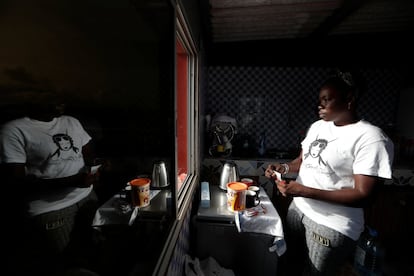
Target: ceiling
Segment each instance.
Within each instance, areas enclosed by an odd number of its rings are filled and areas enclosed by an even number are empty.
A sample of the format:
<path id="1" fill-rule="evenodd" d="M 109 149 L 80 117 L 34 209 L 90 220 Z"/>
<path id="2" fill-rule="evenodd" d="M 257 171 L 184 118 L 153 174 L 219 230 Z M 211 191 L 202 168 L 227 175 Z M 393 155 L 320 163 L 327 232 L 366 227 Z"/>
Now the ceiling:
<path id="1" fill-rule="evenodd" d="M 409 0 L 201 0 L 204 13 L 203 16 L 207 35 L 212 43 L 246 41 L 310 38 L 329 37 L 348 35 L 405 33 L 414 31 L 414 0 Z"/>

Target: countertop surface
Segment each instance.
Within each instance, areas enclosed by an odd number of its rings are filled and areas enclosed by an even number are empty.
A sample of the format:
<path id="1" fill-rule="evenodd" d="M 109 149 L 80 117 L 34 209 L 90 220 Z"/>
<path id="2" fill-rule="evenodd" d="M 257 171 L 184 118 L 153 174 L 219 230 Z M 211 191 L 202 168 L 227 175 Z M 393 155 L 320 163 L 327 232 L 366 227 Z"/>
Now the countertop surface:
<path id="1" fill-rule="evenodd" d="M 234 212 L 227 209 L 227 196 L 226 191 L 219 188 L 219 186 L 213 185 L 209 185 L 210 195 L 210 207 L 204 207 L 200 206 L 197 215 L 198 219 L 213 220 L 221 220 L 225 222 L 234 223 L 235 218 L 234 217 Z"/>
<path id="2" fill-rule="evenodd" d="M 274 237 L 274 241 L 269 249 L 271 252 L 276 251 L 279 256 L 283 254 L 286 249 L 284 241 L 283 225 L 279 214 L 264 189 L 261 186 L 259 196 L 260 200 L 260 204 L 255 207 L 241 211 L 233 212 L 227 209 L 227 195 L 226 191 L 220 189 L 219 186 L 214 185 L 210 185 L 210 207 L 204 207 L 200 204 L 198 208 L 196 219 L 199 223 L 204 222 L 208 224 L 234 224 L 238 232 L 254 233 L 267 235 Z"/>

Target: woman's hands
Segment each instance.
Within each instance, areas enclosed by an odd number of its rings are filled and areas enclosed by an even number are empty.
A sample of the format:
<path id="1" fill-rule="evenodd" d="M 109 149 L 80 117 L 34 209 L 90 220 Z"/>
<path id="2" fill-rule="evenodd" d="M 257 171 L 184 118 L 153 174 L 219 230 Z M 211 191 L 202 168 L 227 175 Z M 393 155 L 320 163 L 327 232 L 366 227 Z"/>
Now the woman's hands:
<path id="1" fill-rule="evenodd" d="M 276 164 L 270 164 L 265 171 L 265 176 L 268 178 L 272 179 L 276 179 L 276 173 L 274 172 L 280 172 L 278 173 L 283 174 L 286 172 L 286 168 L 283 164 L 279 163 L 274 163 Z"/>
<path id="2" fill-rule="evenodd" d="M 93 166 L 91 166 L 85 176 L 84 175 L 83 187 L 88 187 L 92 185 L 96 188 L 98 186 L 99 186 L 101 174 L 107 172 L 111 170 L 111 163 L 109 160 L 101 158 L 95 158 L 93 162 Z"/>
<path id="3" fill-rule="evenodd" d="M 265 172 L 265 176 L 269 178 L 274 180 L 277 186 L 279 191 L 283 196 L 287 196 L 289 182 L 286 180 L 282 179 L 281 175 L 286 173 L 286 164 L 276 163 L 268 166 Z"/>
<path id="4" fill-rule="evenodd" d="M 355 184 L 353 188 L 334 190 L 324 190 L 305 186 L 298 182 L 293 180 L 277 179 L 276 171 L 283 175 L 285 173 L 285 169 L 282 163 L 275 163 L 270 165 L 269 165 L 265 171 L 265 176 L 270 179 L 274 180 L 279 192 L 284 196 L 303 197 L 340 204 L 353 207 L 364 207 L 368 203 L 369 203 L 376 191 L 381 185 L 383 181 L 377 177 L 364 175 L 354 175 Z M 289 162 L 289 172 L 297 173 L 302 162 L 301 153 L 297 158 Z"/>
<path id="5" fill-rule="evenodd" d="M 99 180 L 99 173 L 87 173 L 83 175 L 85 176 L 84 177 L 83 182 L 80 183 L 84 184 L 79 187 L 88 187 L 92 185 L 97 183 Z"/>
<path id="6" fill-rule="evenodd" d="M 284 180 L 275 180 L 276 184 L 279 191 L 283 196 L 296 196 L 300 195 L 301 192 L 304 187 L 303 185 L 295 181 L 291 180 L 292 181 Z"/>
<path id="7" fill-rule="evenodd" d="M 284 196 L 290 195 L 293 196 L 304 196 L 302 195 L 305 191 L 306 187 L 299 183 L 295 181 L 290 181 L 282 178 L 282 175 L 289 173 L 296 173 L 298 172 L 302 162 L 302 150 L 299 155 L 293 160 L 288 163 L 277 163 L 271 164 L 266 168 L 265 172 L 265 176 L 270 179 L 274 180 L 280 193 Z M 278 174 L 280 174 L 280 179 L 278 175 Z"/>
<path id="8" fill-rule="evenodd" d="M 353 207 L 358 207 L 358 208 L 367 206 L 381 185 L 380 181 L 376 177 L 361 175 L 354 175 L 355 181 L 355 188 L 351 188 L 335 190 L 324 190 L 305 186 L 298 182 L 293 180 L 289 181 L 285 180 L 275 180 L 275 182 L 279 191 L 283 196 L 304 197 L 343 205 Z"/>

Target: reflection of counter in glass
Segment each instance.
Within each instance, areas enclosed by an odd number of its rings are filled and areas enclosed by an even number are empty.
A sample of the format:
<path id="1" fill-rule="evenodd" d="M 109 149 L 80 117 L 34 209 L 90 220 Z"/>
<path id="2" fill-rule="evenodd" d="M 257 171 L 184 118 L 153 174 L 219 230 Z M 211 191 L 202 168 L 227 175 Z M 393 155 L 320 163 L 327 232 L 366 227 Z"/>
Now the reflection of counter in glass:
<path id="1" fill-rule="evenodd" d="M 276 275 L 278 259 L 276 252 L 270 252 L 269 249 L 274 244 L 275 236 L 271 235 L 251 232 L 238 232 L 236 225 L 235 214 L 227 209 L 227 199 L 225 191 L 220 190 L 218 186 L 210 185 L 210 208 L 199 207 L 195 218 L 196 228 L 196 256 L 201 260 L 211 256 L 223 267 L 232 269 L 238 275 Z M 275 219 L 280 220 L 278 215 L 265 191 L 261 189 L 260 199 L 266 208 L 271 211 Z"/>
<path id="2" fill-rule="evenodd" d="M 151 190 L 150 206 L 133 209 L 125 201 L 122 192 L 113 196 L 101 206 L 97 210 L 92 224 L 96 241 L 99 249 L 95 256 L 97 260 L 100 275 L 150 275 L 155 267 L 167 239 L 172 221 L 170 209 L 168 205 L 170 201 L 170 190 Z M 133 210 L 137 210 L 137 215 L 131 225 L 129 224 Z"/>
<path id="3" fill-rule="evenodd" d="M 169 211 L 171 200 L 171 195 L 169 190 L 150 190 L 150 205 L 143 207 L 131 207 L 131 203 L 126 201 L 124 196 L 120 193 L 113 196 L 107 201 L 99 207 L 95 214 L 92 224 L 93 227 L 98 227 L 110 225 L 125 225 L 132 224 L 136 216 L 143 217 L 161 217 L 171 212 Z"/>

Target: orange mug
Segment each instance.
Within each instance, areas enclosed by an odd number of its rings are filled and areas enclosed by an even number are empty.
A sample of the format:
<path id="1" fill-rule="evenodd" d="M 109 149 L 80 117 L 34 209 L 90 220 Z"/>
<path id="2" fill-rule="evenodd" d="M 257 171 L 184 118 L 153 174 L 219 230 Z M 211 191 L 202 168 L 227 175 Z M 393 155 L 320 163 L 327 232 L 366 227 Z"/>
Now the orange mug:
<path id="1" fill-rule="evenodd" d="M 131 180 L 129 183 L 131 187 L 131 197 L 132 205 L 136 207 L 144 207 L 149 205 L 150 203 L 150 186 L 151 180 L 148 178 L 138 178 Z"/>
<path id="2" fill-rule="evenodd" d="M 241 211 L 245 209 L 246 201 L 246 195 L 247 185 L 241 182 L 231 182 L 227 184 L 227 206 L 230 211 Z"/>

